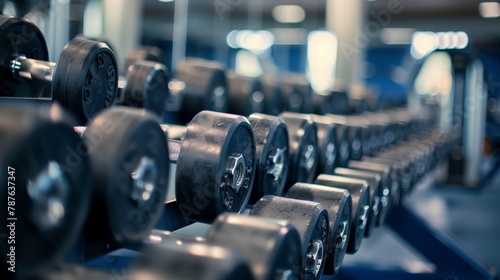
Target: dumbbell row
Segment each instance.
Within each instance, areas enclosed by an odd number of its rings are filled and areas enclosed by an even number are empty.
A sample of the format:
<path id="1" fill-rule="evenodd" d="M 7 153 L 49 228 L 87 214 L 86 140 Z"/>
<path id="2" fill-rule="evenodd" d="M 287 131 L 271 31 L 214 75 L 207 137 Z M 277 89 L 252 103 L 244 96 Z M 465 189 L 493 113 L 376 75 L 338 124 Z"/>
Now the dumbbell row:
<path id="1" fill-rule="evenodd" d="M 180 106 L 179 117 L 182 122 L 189 122 L 199 111 L 208 110 L 245 115 L 255 112 L 265 113 L 275 115 L 284 110 L 323 114 L 336 112 L 336 110 L 317 110 L 313 108 L 326 105 L 317 96 L 327 96 L 313 93 L 310 85 L 305 78 L 299 75 L 288 75 L 273 78 L 268 75 L 258 78 L 244 77 L 226 69 L 222 64 L 196 59 L 189 59 L 180 64 L 174 72 L 172 81 L 167 84 L 168 74 L 164 65 L 151 62 L 144 64 L 143 60 L 148 59 L 160 61 L 162 56 L 157 49 L 145 49 L 132 53 L 127 60 L 128 75 L 119 82 L 118 71 L 114 55 L 109 46 L 78 37 L 70 42 L 59 57 L 60 66 L 47 62 L 46 45 L 41 32 L 32 24 L 22 18 L 6 16 L 2 15 L 2 23 L 4 30 L 3 36 L 8 43 L 2 59 L 4 66 L 1 74 L 7 79 L 2 85 L 2 96 L 38 96 L 40 83 L 25 81 L 32 79 L 45 82 L 54 80 L 52 88 L 52 98 L 77 115 L 83 124 L 90 120 L 101 110 L 110 106 L 114 103 L 135 107 L 145 107 L 160 116 L 165 112 L 165 102 L 171 90 L 173 96 L 179 99 Z M 373 136 L 370 145 L 362 145 L 364 153 L 370 153 L 371 148 L 377 148 L 377 142 Z M 353 149 L 355 159 L 361 154 L 357 149 Z M 356 126 L 362 125 L 363 121 L 358 120 Z M 362 133 L 369 134 L 365 129 Z M 328 102 L 331 107 L 335 104 Z M 370 126 L 377 126 L 372 122 Z"/>
<path id="2" fill-rule="evenodd" d="M 86 226 L 86 238 L 96 241 L 102 241 L 105 246 L 115 242 L 119 246 L 142 241 L 159 217 L 162 194 L 157 194 L 165 184 L 168 172 L 157 166 L 168 166 L 165 151 L 170 153 L 169 159 L 190 170 L 185 179 L 176 184 L 178 205 L 197 206 L 192 200 L 203 187 L 196 190 L 194 185 L 209 184 L 216 199 L 208 196 L 211 211 L 186 218 L 198 221 L 212 222 L 218 215 L 228 211 L 241 212 L 245 207 L 251 194 L 255 196 L 250 201 L 270 215 L 293 220 L 295 209 L 289 209 L 291 201 L 281 197 L 264 196 L 269 194 L 282 195 L 285 189 L 289 195 L 298 181 L 312 182 L 317 174 L 324 173 L 336 166 L 333 158 L 337 155 L 331 147 L 333 135 L 347 135 L 351 156 L 346 158 L 344 166 L 356 168 L 350 159 L 367 159 L 372 157 L 391 171 L 369 170 L 371 174 L 356 172 L 352 170 L 333 170 L 336 174 L 366 179 L 366 204 L 358 203 L 362 209 L 352 221 L 362 225 L 363 231 L 360 236 L 369 235 L 369 231 L 375 225 L 383 223 L 383 216 L 377 212 L 390 206 L 391 202 L 409 192 L 413 185 L 436 163 L 435 153 L 446 154 L 447 135 L 437 139 L 423 136 L 419 142 L 408 140 L 408 136 L 430 121 L 424 118 L 415 120 L 404 111 L 395 111 L 375 114 L 379 120 L 373 123 L 366 116 L 339 117 L 325 116 L 320 126 L 320 116 L 286 113 L 281 114 L 282 119 L 265 116 L 269 122 L 288 126 L 288 149 L 283 143 L 279 149 L 264 148 L 268 141 L 255 142 L 248 138 L 256 137 L 257 126 L 243 117 L 202 113 L 195 115 L 190 124 L 192 132 L 188 128 L 182 141 L 167 144 L 161 130 L 151 128 L 157 123 L 150 117 L 142 118 L 138 112 L 129 117 L 127 112 L 118 110 L 105 112 L 91 123 L 87 129 L 76 127 L 88 144 L 91 166 L 96 188 L 93 200 L 103 204 L 91 208 L 92 226 Z M 67 172 L 68 166 L 58 166 L 57 159 L 42 167 L 38 166 L 31 170 L 30 197 L 33 201 L 34 208 L 28 211 L 32 223 L 42 232 L 61 223 L 61 208 L 66 202 L 68 185 L 77 182 L 68 183 L 62 174 Z M 321 272 L 323 263 L 319 253 L 321 248 L 330 247 L 334 238 L 306 238 L 303 220 L 298 219 L 293 225 L 301 232 L 303 260 L 301 272 L 317 277 Z M 314 210 L 323 207 L 326 212 L 314 225 L 327 224 L 331 216 L 326 207 L 330 201 L 314 204 Z M 18 57 L 13 60 L 15 69 L 26 70 L 37 63 Z M 252 191 L 254 173 L 263 174 L 263 182 L 267 180 L 269 187 L 259 182 L 260 194 Z M 75 237 L 70 234 L 61 244 L 61 250 L 46 258 L 47 263 L 58 255 Z M 13 135 L 27 136 L 13 128 L 5 133 L 11 138 L 9 144 L 15 143 Z M 262 139 L 267 139 L 276 133 L 264 127 Z M 196 177 L 197 172 L 208 166 L 212 167 L 205 176 Z M 36 155 L 46 153 L 47 147 L 41 146 L 34 149 Z M 187 72 L 197 72 L 210 78 L 212 74 L 199 69 Z M 81 146 L 70 143 L 80 157 Z M 90 228 L 97 226 L 103 230 L 96 235 Z M 331 236 L 335 230 L 323 230 L 322 235 Z M 41 121 L 40 126 L 51 127 L 51 121 Z M 55 157 L 64 162 L 64 154 L 60 151 Z M 221 100 L 216 98 L 207 102 L 222 105 Z M 393 139 L 384 135 L 392 128 Z M 412 149 L 400 145 L 387 146 L 396 142 L 405 144 Z M 268 153 L 257 152 L 259 144 Z M 400 192 L 394 182 L 406 187 Z M 15 152 L 4 158 L 6 164 Z M 237 129 L 248 131 L 238 136 Z M 334 127 L 345 134 L 332 132 Z M 405 169 L 406 181 L 400 178 Z M 212 158 L 208 151 L 214 152 L 218 155 Z M 290 156 L 290 161 L 282 160 L 285 155 Z M 176 144 L 179 149 L 173 153 L 172 149 Z M 223 196 L 218 196 L 220 190 L 225 190 Z M 117 119 L 121 122 L 118 126 L 113 125 Z M 48 68 L 55 66 L 41 63 Z M 105 133 L 114 135 L 95 136 Z M 184 163 L 179 158 L 189 159 Z M 285 167 L 293 172 L 284 172 Z M 301 186 L 309 191 L 310 186 Z M 282 208 L 290 211 L 275 211 Z M 125 151 L 115 148 L 123 146 Z M 81 203 L 85 204 L 84 193 Z M 193 160 L 199 156 L 203 160 Z M 29 261 L 23 265 L 33 265 Z M 37 254 L 31 257 L 36 261 Z"/>

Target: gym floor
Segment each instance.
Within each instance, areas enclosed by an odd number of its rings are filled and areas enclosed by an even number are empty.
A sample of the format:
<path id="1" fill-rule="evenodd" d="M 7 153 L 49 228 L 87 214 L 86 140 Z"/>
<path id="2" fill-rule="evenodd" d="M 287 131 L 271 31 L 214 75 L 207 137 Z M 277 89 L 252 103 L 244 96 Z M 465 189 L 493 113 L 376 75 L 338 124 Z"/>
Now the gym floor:
<path id="1" fill-rule="evenodd" d="M 473 190 L 455 186 L 441 185 L 421 187 L 413 192 L 406 200 L 406 205 L 434 228 L 442 231 L 458 244 L 462 248 L 476 258 L 480 263 L 493 267 L 496 271 L 500 272 L 500 173 L 498 169 L 494 176 L 479 189 Z M 364 240 L 360 250 L 354 255 L 346 255 L 343 265 L 366 265 L 371 267 L 388 268 L 401 268 L 407 271 L 420 272 L 432 272 L 433 266 L 387 227 L 383 226 L 379 230 L 375 231 L 372 237 Z"/>

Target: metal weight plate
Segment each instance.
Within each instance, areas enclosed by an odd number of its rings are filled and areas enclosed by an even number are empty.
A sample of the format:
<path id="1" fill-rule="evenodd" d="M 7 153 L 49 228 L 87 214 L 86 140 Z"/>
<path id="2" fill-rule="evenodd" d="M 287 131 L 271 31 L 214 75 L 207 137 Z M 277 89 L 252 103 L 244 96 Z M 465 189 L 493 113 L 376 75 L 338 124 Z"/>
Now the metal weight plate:
<path id="1" fill-rule="evenodd" d="M 289 167 L 287 163 L 289 160 L 289 150 L 288 129 L 283 119 L 279 117 L 255 113 L 250 115 L 248 119 L 253 129 L 256 141 L 256 149 L 257 167 L 254 187 L 250 199 L 250 203 L 254 203 L 265 195 L 281 195 L 284 190 Z"/>
<path id="2" fill-rule="evenodd" d="M 326 186 L 311 184 L 297 183 L 287 192 L 286 197 L 291 198 L 319 202 L 327 209 L 329 215 L 330 237 L 329 245 L 327 249 L 326 261 L 325 265 L 324 274 L 331 275 L 338 272 L 343 261 L 344 256 L 346 252 L 348 239 L 351 226 L 352 212 L 352 199 L 348 190 Z"/>
<path id="3" fill-rule="evenodd" d="M 263 89 L 265 106 L 264 107 L 264 113 L 271 115 L 277 115 L 283 111 L 285 105 L 283 101 L 281 87 L 281 83 L 280 78 L 274 75 L 265 74 L 261 76 L 261 81 Z"/>
<path id="4" fill-rule="evenodd" d="M 397 161 L 383 159 L 372 157 L 363 157 L 362 162 L 377 164 L 377 165 L 386 166 L 390 169 L 388 183 L 391 188 L 391 207 L 397 207 L 400 203 L 402 188 L 403 181 L 402 177 L 403 171 L 403 166 Z"/>
<path id="5" fill-rule="evenodd" d="M 399 198 L 399 193 L 398 184 L 393 184 L 390 176 L 392 169 L 387 165 L 370 162 L 358 161 L 349 161 L 348 166 L 349 169 L 354 169 L 372 172 L 374 172 L 380 175 L 381 181 L 380 181 L 382 188 L 381 187 L 382 192 L 380 194 L 380 211 L 378 219 L 376 222 L 378 226 L 379 225 L 383 224 L 390 208 L 394 205 L 394 199 L 397 195 Z"/>
<path id="6" fill-rule="evenodd" d="M 317 127 L 313 120 L 311 115 L 287 112 L 278 115 L 285 120 L 288 130 L 288 132 L 290 151 L 289 170 L 285 187 L 285 191 L 297 182 L 311 183 L 314 179 L 316 175 L 318 167 L 318 154 L 317 149 L 318 145 L 317 132 Z"/>
<path id="7" fill-rule="evenodd" d="M 168 86 L 168 80 L 169 76 L 167 68 L 161 63 L 146 61 L 137 61 L 128 68 L 126 80 L 126 86 L 122 95 L 124 106 L 143 108 L 162 118 L 162 117 L 166 110 L 166 104 L 169 93 Z"/>
<path id="8" fill-rule="evenodd" d="M 363 155 L 362 126 L 356 125 L 349 121 L 348 117 L 345 116 L 328 114 L 326 116 L 330 122 L 334 123 L 340 126 L 345 126 L 346 132 L 345 136 L 349 145 L 349 159 L 359 160 Z M 347 162 L 341 162 L 341 166 L 346 166 L 342 164 L 347 164 Z"/>
<path id="9" fill-rule="evenodd" d="M 227 71 L 226 74 L 229 99 L 229 103 L 228 112 L 231 113 L 247 116 L 253 113 L 264 113 L 265 101 L 265 97 L 262 85 L 259 79 L 239 75 L 233 71 Z"/>
<path id="10" fill-rule="evenodd" d="M 19 97 L 39 97 L 43 92 L 44 83 L 25 79 L 21 80 L 16 78 L 12 75 L 12 71 L 10 67 L 10 63 L 14 55 L 23 55 L 28 58 L 47 61 L 49 60 L 48 49 L 42 33 L 34 24 L 23 18 L 4 15 L 0 15 L 0 39 L 2 43 L 0 45 L 0 96 Z"/>
<path id="11" fill-rule="evenodd" d="M 367 225 L 367 220 L 369 215 L 370 201 L 370 188 L 369 184 L 366 180 L 356 179 L 332 175 L 320 174 L 314 183 L 315 184 L 333 187 L 342 188 L 348 190 L 351 195 L 352 203 L 352 214 L 351 227 L 346 252 L 350 254 L 353 254 L 359 250 L 364 236 Z"/>
<path id="12" fill-rule="evenodd" d="M 225 73 L 226 69 L 222 64 L 216 62 L 193 58 L 189 58 L 178 65 L 174 72 L 173 79 L 180 81 L 183 86 L 179 93 L 181 102 L 181 109 L 179 113 L 179 117 L 181 121 L 187 123 L 198 113 L 204 110 L 220 112 L 227 112 L 229 104 L 226 75 Z"/>
<path id="13" fill-rule="evenodd" d="M 348 140 L 348 133 L 349 131 L 347 126 L 340 124 L 335 124 L 336 126 L 336 141 L 338 144 L 338 158 L 337 162 L 338 162 L 337 166 L 343 167 L 347 166 L 347 163 L 350 159 L 351 151 L 351 147 L 350 149 L 351 144 Z"/>
<path id="14" fill-rule="evenodd" d="M 381 113 L 366 112 L 360 115 L 369 119 L 371 123 L 375 123 L 380 125 L 383 127 L 382 131 L 382 135 L 379 136 L 379 142 L 378 146 L 381 148 L 391 144 L 395 142 L 395 124 L 387 114 Z"/>
<path id="15" fill-rule="evenodd" d="M 317 126 L 318 146 L 319 152 L 319 163 L 318 174 L 332 174 L 334 168 L 338 166 L 338 155 L 339 151 L 337 139 L 337 126 L 327 120 L 329 119 L 322 116 L 312 115 L 315 122 Z"/>
<path id="16" fill-rule="evenodd" d="M 416 184 L 425 173 L 425 164 L 423 161 L 422 154 L 417 150 L 413 148 L 409 147 L 402 147 L 406 144 L 406 140 L 405 142 L 401 142 L 395 147 L 381 153 L 380 152 L 380 157 L 390 157 L 398 159 L 402 158 L 406 159 L 410 162 L 412 173 L 412 187 Z"/>
<path id="17" fill-rule="evenodd" d="M 404 177 L 405 181 L 403 185 L 403 195 L 410 193 L 415 183 L 418 179 L 417 172 L 417 168 L 415 164 L 414 158 L 406 153 L 398 153 L 394 151 L 387 150 L 382 152 L 377 153 L 376 158 L 380 158 L 398 161 L 404 166 L 405 166 L 404 171 L 405 169 Z"/>
<path id="18" fill-rule="evenodd" d="M 182 147 L 178 157 L 176 173 L 176 199 L 184 218 L 195 221 L 210 223 L 218 215 L 224 212 L 233 212 L 240 213 L 246 207 L 252 191 L 256 167 L 256 145 L 253 131 L 251 125 L 245 117 L 230 114 L 207 111 L 202 111 L 195 116 L 188 126 L 182 142 Z"/>
<path id="19" fill-rule="evenodd" d="M 378 147 L 379 141 L 379 125 L 372 123 L 370 119 L 360 116 L 350 116 L 349 121 L 354 124 L 361 126 L 362 130 L 361 131 L 363 151 L 363 156 L 370 156 L 374 153 L 380 148 Z"/>
<path id="20" fill-rule="evenodd" d="M 255 278 L 259 280 L 292 279 L 299 279 L 301 275 L 302 259 L 303 258 L 301 238 L 296 228 L 290 223 L 286 221 L 241 215 L 227 214 L 222 214 L 215 221 L 207 234 L 207 242 L 222 246 L 233 250 L 240 254 L 249 264 Z"/>
<path id="21" fill-rule="evenodd" d="M 53 75 L 52 88 L 52 97 L 79 117 L 81 121 L 86 122 L 92 120 L 96 114 L 105 109 L 110 107 L 113 103 L 117 92 L 118 75 L 116 58 L 107 44 L 88 40 L 81 38 L 76 38 L 69 42 L 64 48 L 60 55 Z"/>
<path id="22" fill-rule="evenodd" d="M 365 235 L 367 237 L 371 236 L 379 218 L 380 212 L 382 207 L 381 198 L 383 192 L 382 189 L 381 178 L 379 174 L 372 172 L 357 170 L 346 168 L 336 168 L 333 174 L 338 176 L 342 176 L 351 178 L 362 179 L 368 181 L 370 186 L 370 208 Z"/>
<path id="23" fill-rule="evenodd" d="M 313 91 L 310 84 L 307 80 L 305 76 L 297 74 L 287 74 L 283 76 L 281 83 L 282 83 L 282 96 L 285 107 L 283 108 L 287 111 L 301 113 L 313 113 L 314 109 L 313 96 Z"/>
<path id="24" fill-rule="evenodd" d="M 252 273 L 248 265 L 240 255 L 231 250 L 219 246 L 204 244 L 187 244 L 180 242 L 175 244 L 169 243 L 160 243 L 153 246 L 149 246 L 136 262 L 132 265 L 129 279 L 174 280 L 232 280 L 236 279 L 249 280 L 253 280 Z"/>
<path id="25" fill-rule="evenodd" d="M 288 221 L 296 227 L 302 239 L 302 251 L 303 255 L 302 272 L 300 279 L 321 279 L 325 264 L 325 260 L 328 248 L 330 235 L 329 230 L 329 219 L 328 212 L 322 204 L 315 202 L 286 198 L 268 195 L 260 199 L 254 206 L 250 213 L 251 216 L 266 217 L 266 218 L 279 219 Z"/>
<path id="26" fill-rule="evenodd" d="M 410 164 L 408 160 L 400 160 L 380 157 L 363 157 L 364 161 L 374 162 L 378 163 L 387 164 L 398 170 L 396 174 L 396 179 L 399 184 L 399 203 L 401 203 L 403 198 L 408 194 L 411 188 L 412 182 L 410 168 Z"/>
<path id="27" fill-rule="evenodd" d="M 87 232 L 89 237 L 102 239 L 102 232 L 107 233 L 112 240 L 121 244 L 140 242 L 146 238 L 162 212 L 163 206 L 167 193 L 169 170 L 167 142 L 163 131 L 152 114 L 136 109 L 117 107 L 105 111 L 97 116 L 87 128 L 83 137 L 89 148 L 89 153 L 91 161 L 95 187 L 93 208 L 87 224 Z"/>
<path id="28" fill-rule="evenodd" d="M 90 168 L 85 146 L 74 131 L 72 118 L 63 112 L 61 106 L 36 106 L 32 104 L 10 104 L 0 106 L 0 159 L 2 190 L 0 194 L 2 209 L 0 216 L 5 223 L 0 232 L 3 240 L 0 244 L 2 264 L 0 265 L 4 272 L 14 264 L 16 273 L 35 272 L 56 262 L 67 254 L 82 229 L 90 202 L 91 192 Z"/>
<path id="29" fill-rule="evenodd" d="M 95 41 L 104 43 L 112 50 L 115 55 L 117 55 L 116 51 L 116 47 L 115 49 L 114 46 L 109 40 L 109 39 L 103 36 L 95 37 L 88 37 L 81 33 L 74 37 L 77 38 L 81 38 L 83 39 Z"/>

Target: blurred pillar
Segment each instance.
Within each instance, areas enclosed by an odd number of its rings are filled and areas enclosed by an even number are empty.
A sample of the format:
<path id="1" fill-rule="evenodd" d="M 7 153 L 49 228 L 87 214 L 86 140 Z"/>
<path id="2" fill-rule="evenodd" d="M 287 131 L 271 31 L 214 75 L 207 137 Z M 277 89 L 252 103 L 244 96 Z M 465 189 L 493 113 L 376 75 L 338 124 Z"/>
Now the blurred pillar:
<path id="1" fill-rule="evenodd" d="M 369 37 L 365 33 L 364 23 L 365 21 L 365 0 L 352 0 L 348 1 L 342 0 L 327 0 L 326 5 L 326 28 L 336 34 L 338 41 L 338 49 L 336 63 L 335 79 L 340 79 L 347 86 L 351 84 L 360 82 L 363 71 L 362 64 L 364 52 L 369 43 Z"/>
<path id="2" fill-rule="evenodd" d="M 104 21 L 103 34 L 106 39 L 110 41 L 114 48 L 118 59 L 119 69 L 122 69 L 125 64 L 126 57 L 129 52 L 135 49 L 140 41 L 140 37 L 142 29 L 143 0 L 103 0 L 103 9 Z"/>
<path id="3" fill-rule="evenodd" d="M 189 0 L 175 0 L 174 17 L 173 34 L 172 59 L 171 72 L 175 69 L 176 65 L 183 61 L 186 55 L 186 48 L 187 34 L 188 16 Z"/>

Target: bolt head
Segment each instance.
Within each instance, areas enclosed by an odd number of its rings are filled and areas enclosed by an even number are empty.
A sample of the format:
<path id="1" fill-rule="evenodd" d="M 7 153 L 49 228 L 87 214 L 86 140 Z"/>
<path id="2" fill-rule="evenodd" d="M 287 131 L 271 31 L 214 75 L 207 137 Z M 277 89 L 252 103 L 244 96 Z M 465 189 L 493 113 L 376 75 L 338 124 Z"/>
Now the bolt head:
<path id="1" fill-rule="evenodd" d="M 246 169 L 247 171 L 245 160 L 242 154 L 234 154 L 229 157 L 229 162 L 227 170 L 228 176 L 228 186 L 232 188 L 237 192 L 243 187 L 244 187 L 247 181 L 246 178 Z"/>

